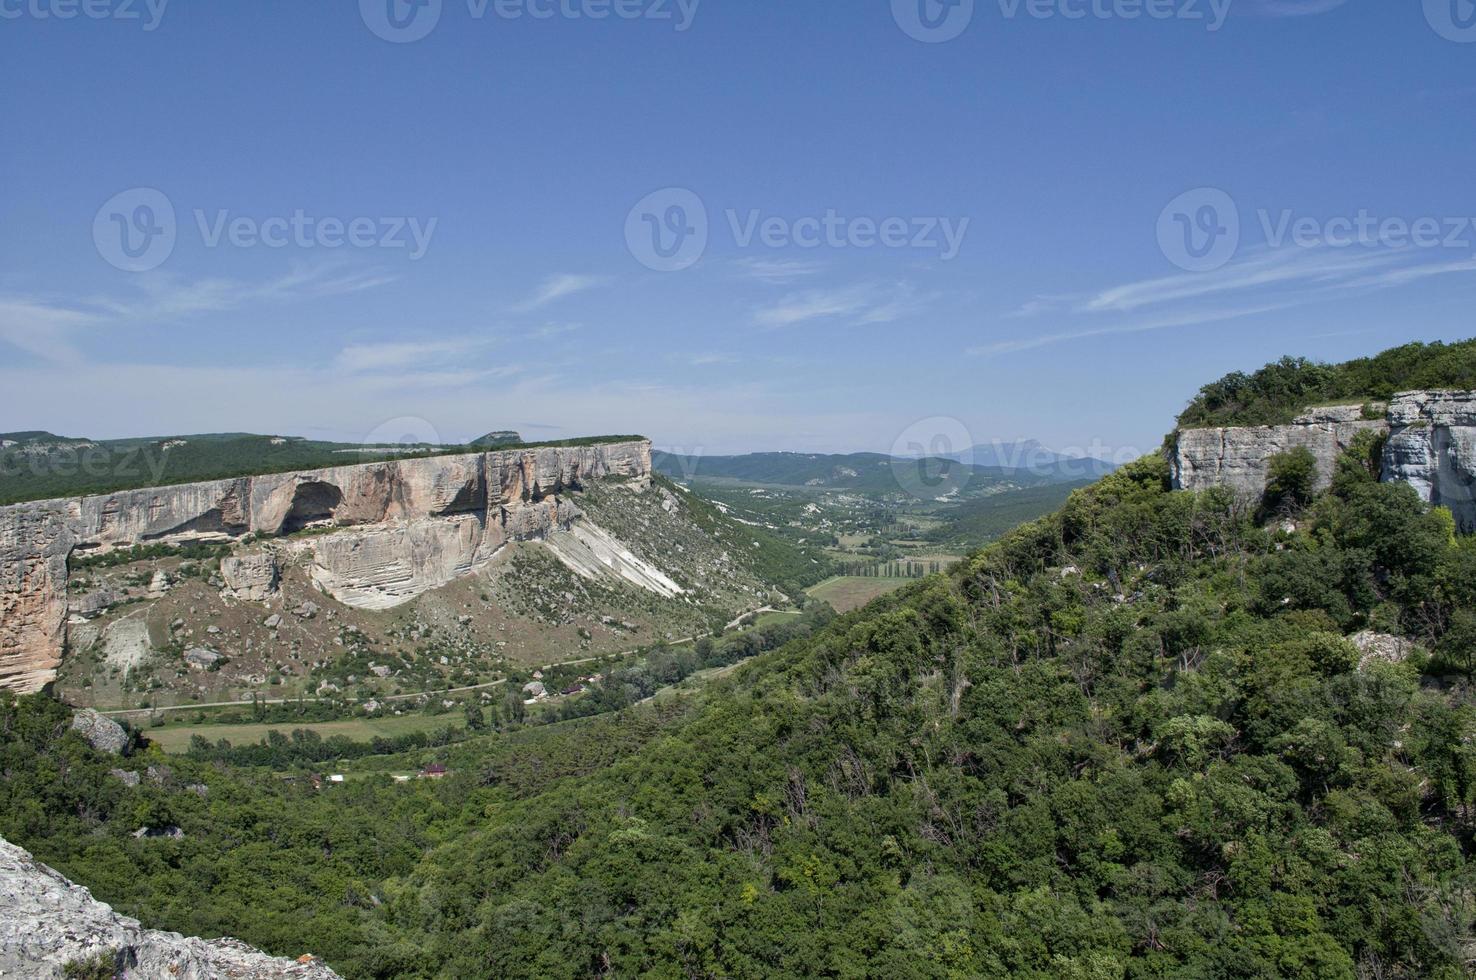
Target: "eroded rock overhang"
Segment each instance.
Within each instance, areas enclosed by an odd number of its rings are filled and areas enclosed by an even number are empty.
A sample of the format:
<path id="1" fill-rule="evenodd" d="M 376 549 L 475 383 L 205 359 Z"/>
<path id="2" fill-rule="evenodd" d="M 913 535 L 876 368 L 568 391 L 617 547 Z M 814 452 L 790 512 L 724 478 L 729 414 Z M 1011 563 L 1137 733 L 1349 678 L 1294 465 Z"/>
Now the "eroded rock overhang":
<path id="1" fill-rule="evenodd" d="M 74 551 L 98 552 L 149 544 L 241 540 L 249 536 L 276 538 L 320 528 L 338 533 L 301 539 L 312 554 L 314 580 L 349 604 L 370 608 L 389 607 L 474 570 L 509 541 L 537 538 L 573 524 L 580 512 L 563 494 L 611 476 L 648 480 L 651 473 L 651 443 L 635 441 L 408 459 L 121 492 L 0 507 L 0 686 L 24 692 L 39 690 L 53 679 L 66 645 L 68 559 Z"/>

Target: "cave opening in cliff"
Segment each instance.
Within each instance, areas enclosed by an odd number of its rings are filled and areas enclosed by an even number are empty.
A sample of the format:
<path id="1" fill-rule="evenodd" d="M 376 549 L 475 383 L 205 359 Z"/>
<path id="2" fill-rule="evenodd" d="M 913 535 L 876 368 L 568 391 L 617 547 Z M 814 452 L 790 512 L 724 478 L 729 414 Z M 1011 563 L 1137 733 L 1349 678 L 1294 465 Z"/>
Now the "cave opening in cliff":
<path id="1" fill-rule="evenodd" d="M 322 482 L 305 482 L 296 487 L 292 504 L 281 525 L 281 533 L 285 535 L 331 522 L 337 509 L 342 504 L 343 494 L 338 487 Z"/>

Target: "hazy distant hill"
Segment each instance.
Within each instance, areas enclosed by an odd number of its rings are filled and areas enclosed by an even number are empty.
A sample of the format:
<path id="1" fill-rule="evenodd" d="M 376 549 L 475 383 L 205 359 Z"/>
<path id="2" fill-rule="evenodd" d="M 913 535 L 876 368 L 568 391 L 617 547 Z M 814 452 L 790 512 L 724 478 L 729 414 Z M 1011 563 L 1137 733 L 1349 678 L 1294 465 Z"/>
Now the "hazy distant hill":
<path id="1" fill-rule="evenodd" d="M 1024 486 L 1041 486 L 1101 475 L 1111 468 L 1097 461 L 1022 457 L 1020 466 L 973 464 L 962 458 L 937 457 L 906 459 L 875 453 L 836 454 L 760 453 L 736 456 L 680 456 L 656 452 L 653 462 L 656 469 L 670 478 L 687 481 L 729 481 L 787 486 L 808 486 L 876 493 L 895 492 L 903 488 L 927 487 L 930 495 L 945 496 L 953 490 L 971 487 L 980 489 L 1003 483 Z"/>
<path id="2" fill-rule="evenodd" d="M 1103 460 L 1077 455 L 1059 453 L 1034 440 L 1012 441 L 976 445 L 950 457 L 977 466 L 1014 470 L 1027 469 L 1044 470 L 1072 480 L 1094 479 L 1114 471 L 1118 467 Z"/>

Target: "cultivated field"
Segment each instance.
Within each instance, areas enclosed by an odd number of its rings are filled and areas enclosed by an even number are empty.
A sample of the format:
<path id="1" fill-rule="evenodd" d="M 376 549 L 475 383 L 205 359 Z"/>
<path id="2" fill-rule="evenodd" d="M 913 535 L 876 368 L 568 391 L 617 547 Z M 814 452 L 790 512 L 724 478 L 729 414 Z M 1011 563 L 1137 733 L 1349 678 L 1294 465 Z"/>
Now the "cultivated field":
<path id="1" fill-rule="evenodd" d="M 830 579 L 806 590 L 809 595 L 827 602 L 838 612 L 843 613 L 857 609 L 877 598 L 919 580 L 911 578 L 863 577 L 842 576 Z"/>
<path id="2" fill-rule="evenodd" d="M 418 732 L 427 732 L 449 727 L 463 728 L 463 718 L 461 714 L 427 715 L 417 713 L 380 718 L 360 718 L 323 722 L 294 723 L 174 725 L 146 730 L 147 737 L 169 753 L 181 753 L 187 751 L 192 735 L 199 734 L 212 742 L 226 739 L 234 745 L 252 744 L 263 740 L 272 729 L 287 734 L 296 729 L 312 730 L 325 739 L 339 734 L 356 741 L 367 741 L 376 737 L 391 737 Z"/>

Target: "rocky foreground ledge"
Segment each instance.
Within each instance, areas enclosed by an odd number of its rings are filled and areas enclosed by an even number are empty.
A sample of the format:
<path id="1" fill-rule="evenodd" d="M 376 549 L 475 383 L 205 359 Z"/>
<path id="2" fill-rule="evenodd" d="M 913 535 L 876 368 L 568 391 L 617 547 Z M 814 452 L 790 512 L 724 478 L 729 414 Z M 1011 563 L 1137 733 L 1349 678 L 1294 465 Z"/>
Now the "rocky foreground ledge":
<path id="1" fill-rule="evenodd" d="M 27 852 L 0 838 L 0 977 L 63 978 L 69 964 L 111 962 L 114 976 L 136 980 L 167 978 L 174 980 L 274 980 L 280 978 L 331 980 L 339 975 L 308 955 L 297 961 L 272 957 L 233 939 L 204 940 L 143 928 L 138 921 L 116 914 L 109 906 L 93 899 L 89 891 L 34 860 Z"/>

